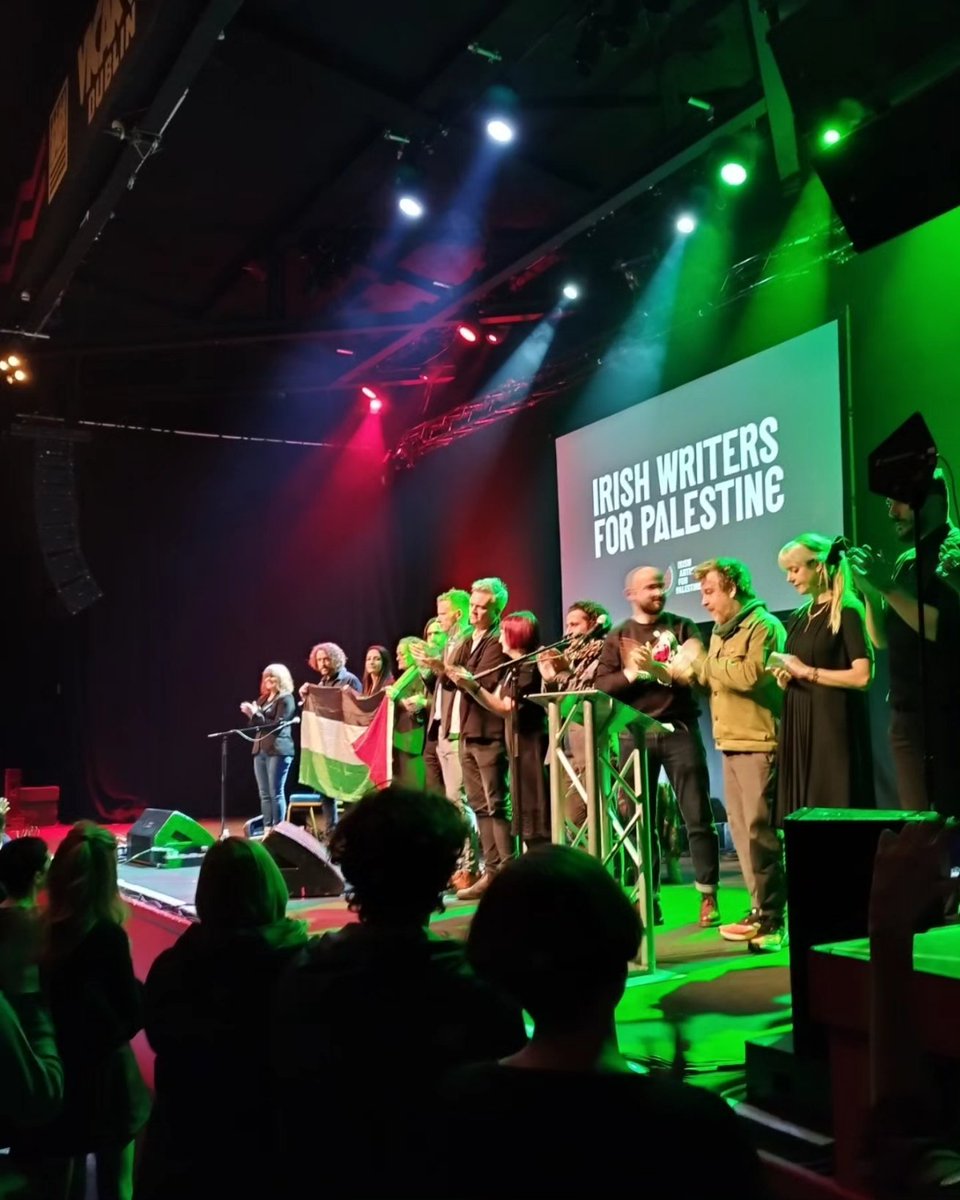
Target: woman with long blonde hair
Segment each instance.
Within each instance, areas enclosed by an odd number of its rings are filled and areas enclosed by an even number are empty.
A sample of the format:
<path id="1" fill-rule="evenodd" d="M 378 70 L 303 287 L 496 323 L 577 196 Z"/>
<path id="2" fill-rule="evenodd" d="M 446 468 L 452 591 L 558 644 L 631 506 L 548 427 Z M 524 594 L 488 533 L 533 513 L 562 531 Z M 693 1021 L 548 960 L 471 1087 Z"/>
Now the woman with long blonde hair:
<path id="1" fill-rule="evenodd" d="M 38 1132 L 37 1151 L 58 1171 L 66 1188 L 49 1191 L 73 1199 L 85 1196 L 87 1154 L 95 1153 L 98 1200 L 129 1198 L 132 1193 L 133 1141 L 149 1114 L 149 1097 L 130 1046 L 130 1040 L 142 1027 L 141 989 L 133 971 L 128 939 L 123 927 L 125 909 L 117 889 L 116 840 L 110 831 L 87 820 L 73 825 L 54 855 L 47 878 L 46 947 L 41 973 L 49 998 L 66 1080 L 62 1113 L 52 1126 Z"/>
<path id="2" fill-rule="evenodd" d="M 770 655 L 769 664 L 785 691 L 778 757 L 777 824 L 791 812 L 804 807 L 873 807 L 873 779 L 865 692 L 873 680 L 874 659 L 862 604 L 855 594 L 842 538 L 832 539 L 817 533 L 805 533 L 785 544 L 777 559 L 789 582 L 805 600 L 788 621 L 785 651 Z"/>
<path id="3" fill-rule="evenodd" d="M 251 725 L 263 727 L 254 739 L 252 748 L 254 772 L 260 798 L 264 833 L 284 819 L 286 808 L 285 784 L 295 751 L 290 724 L 282 724 L 292 720 L 297 709 L 293 694 L 293 680 L 289 670 L 283 663 L 274 663 L 264 667 L 257 701 L 244 701 L 240 707 Z"/>

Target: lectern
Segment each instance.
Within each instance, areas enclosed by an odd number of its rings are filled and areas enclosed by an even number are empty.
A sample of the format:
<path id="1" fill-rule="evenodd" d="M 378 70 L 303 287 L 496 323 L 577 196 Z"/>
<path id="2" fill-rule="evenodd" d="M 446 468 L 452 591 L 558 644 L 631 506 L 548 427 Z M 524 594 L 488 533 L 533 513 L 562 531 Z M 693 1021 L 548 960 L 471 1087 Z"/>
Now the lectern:
<path id="1" fill-rule="evenodd" d="M 669 732 L 668 728 L 599 690 L 534 694 L 528 698 L 546 708 L 548 717 L 551 824 L 553 842 L 582 848 L 620 878 L 633 901 L 637 903 L 645 931 L 639 964 L 652 973 L 656 968 L 652 867 L 650 787 L 644 734 Z M 566 749 L 567 735 L 572 725 L 583 726 L 584 761 L 582 778 Z M 585 821 L 579 827 L 569 819 L 565 810 L 569 795 L 578 794 L 586 808 Z M 619 734 L 629 726 L 635 733 L 635 748 L 624 762 L 620 763 Z"/>

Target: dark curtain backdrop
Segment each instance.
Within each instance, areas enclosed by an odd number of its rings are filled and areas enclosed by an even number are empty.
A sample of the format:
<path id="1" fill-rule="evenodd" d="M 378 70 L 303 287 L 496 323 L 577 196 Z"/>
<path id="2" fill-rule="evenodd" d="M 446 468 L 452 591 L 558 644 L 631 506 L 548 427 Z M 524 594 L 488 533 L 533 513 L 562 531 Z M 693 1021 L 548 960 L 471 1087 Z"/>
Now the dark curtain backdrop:
<path id="1" fill-rule="evenodd" d="M 45 578 L 34 529 L 31 443 L 9 438 L 3 444 L 7 562 L 21 564 L 13 574 L 4 641 L 13 713 L 4 728 L 2 765 L 23 767 L 28 782 L 61 782 L 63 818 L 128 819 L 145 806 L 177 808 L 196 816 L 214 815 L 219 807 L 219 743 L 204 735 L 240 723 L 239 702 L 255 696 L 261 668 L 270 661 L 286 661 L 298 683 L 313 676 L 304 663 L 310 646 L 321 639 L 341 643 L 358 675 L 366 646 L 421 632 L 437 592 L 487 574 L 501 574 L 510 588 L 510 607 L 533 607 L 553 636 L 560 623 L 552 440 L 527 419 L 495 426 L 424 459 L 413 471 L 386 477 L 378 458 L 354 452 L 136 434 L 98 434 L 76 451 L 82 549 L 104 596 L 84 614 L 67 616 Z M 251 816 L 257 809 L 248 744 L 234 738 L 230 747 L 228 813 Z"/>

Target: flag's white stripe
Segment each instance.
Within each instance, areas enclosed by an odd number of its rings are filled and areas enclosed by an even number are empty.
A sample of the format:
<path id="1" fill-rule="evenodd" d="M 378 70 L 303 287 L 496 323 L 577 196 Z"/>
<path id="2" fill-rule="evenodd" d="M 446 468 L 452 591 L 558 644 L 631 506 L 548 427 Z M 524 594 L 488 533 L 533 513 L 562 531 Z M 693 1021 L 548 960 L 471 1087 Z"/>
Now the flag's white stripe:
<path id="1" fill-rule="evenodd" d="M 364 766 L 353 749 L 353 744 L 366 730 L 367 726 L 351 725 L 321 716 L 305 708 L 302 714 L 301 725 L 301 745 L 303 749 L 334 757 L 340 762 Z"/>

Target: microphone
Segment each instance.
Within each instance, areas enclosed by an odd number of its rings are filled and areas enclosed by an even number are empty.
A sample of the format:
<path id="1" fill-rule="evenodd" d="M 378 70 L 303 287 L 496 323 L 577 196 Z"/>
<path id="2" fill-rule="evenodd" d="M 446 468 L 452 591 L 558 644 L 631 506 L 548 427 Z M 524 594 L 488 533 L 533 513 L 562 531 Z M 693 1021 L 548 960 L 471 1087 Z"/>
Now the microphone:
<path id="1" fill-rule="evenodd" d="M 283 724 L 288 725 L 297 725 L 301 723 L 301 716 L 296 716 L 291 718 L 287 721 L 283 722 Z"/>
<path id="2" fill-rule="evenodd" d="M 826 556 L 825 563 L 826 567 L 833 567 L 838 566 L 844 554 L 851 548 L 851 544 L 847 538 L 841 535 L 835 538 L 831 544 Z"/>

